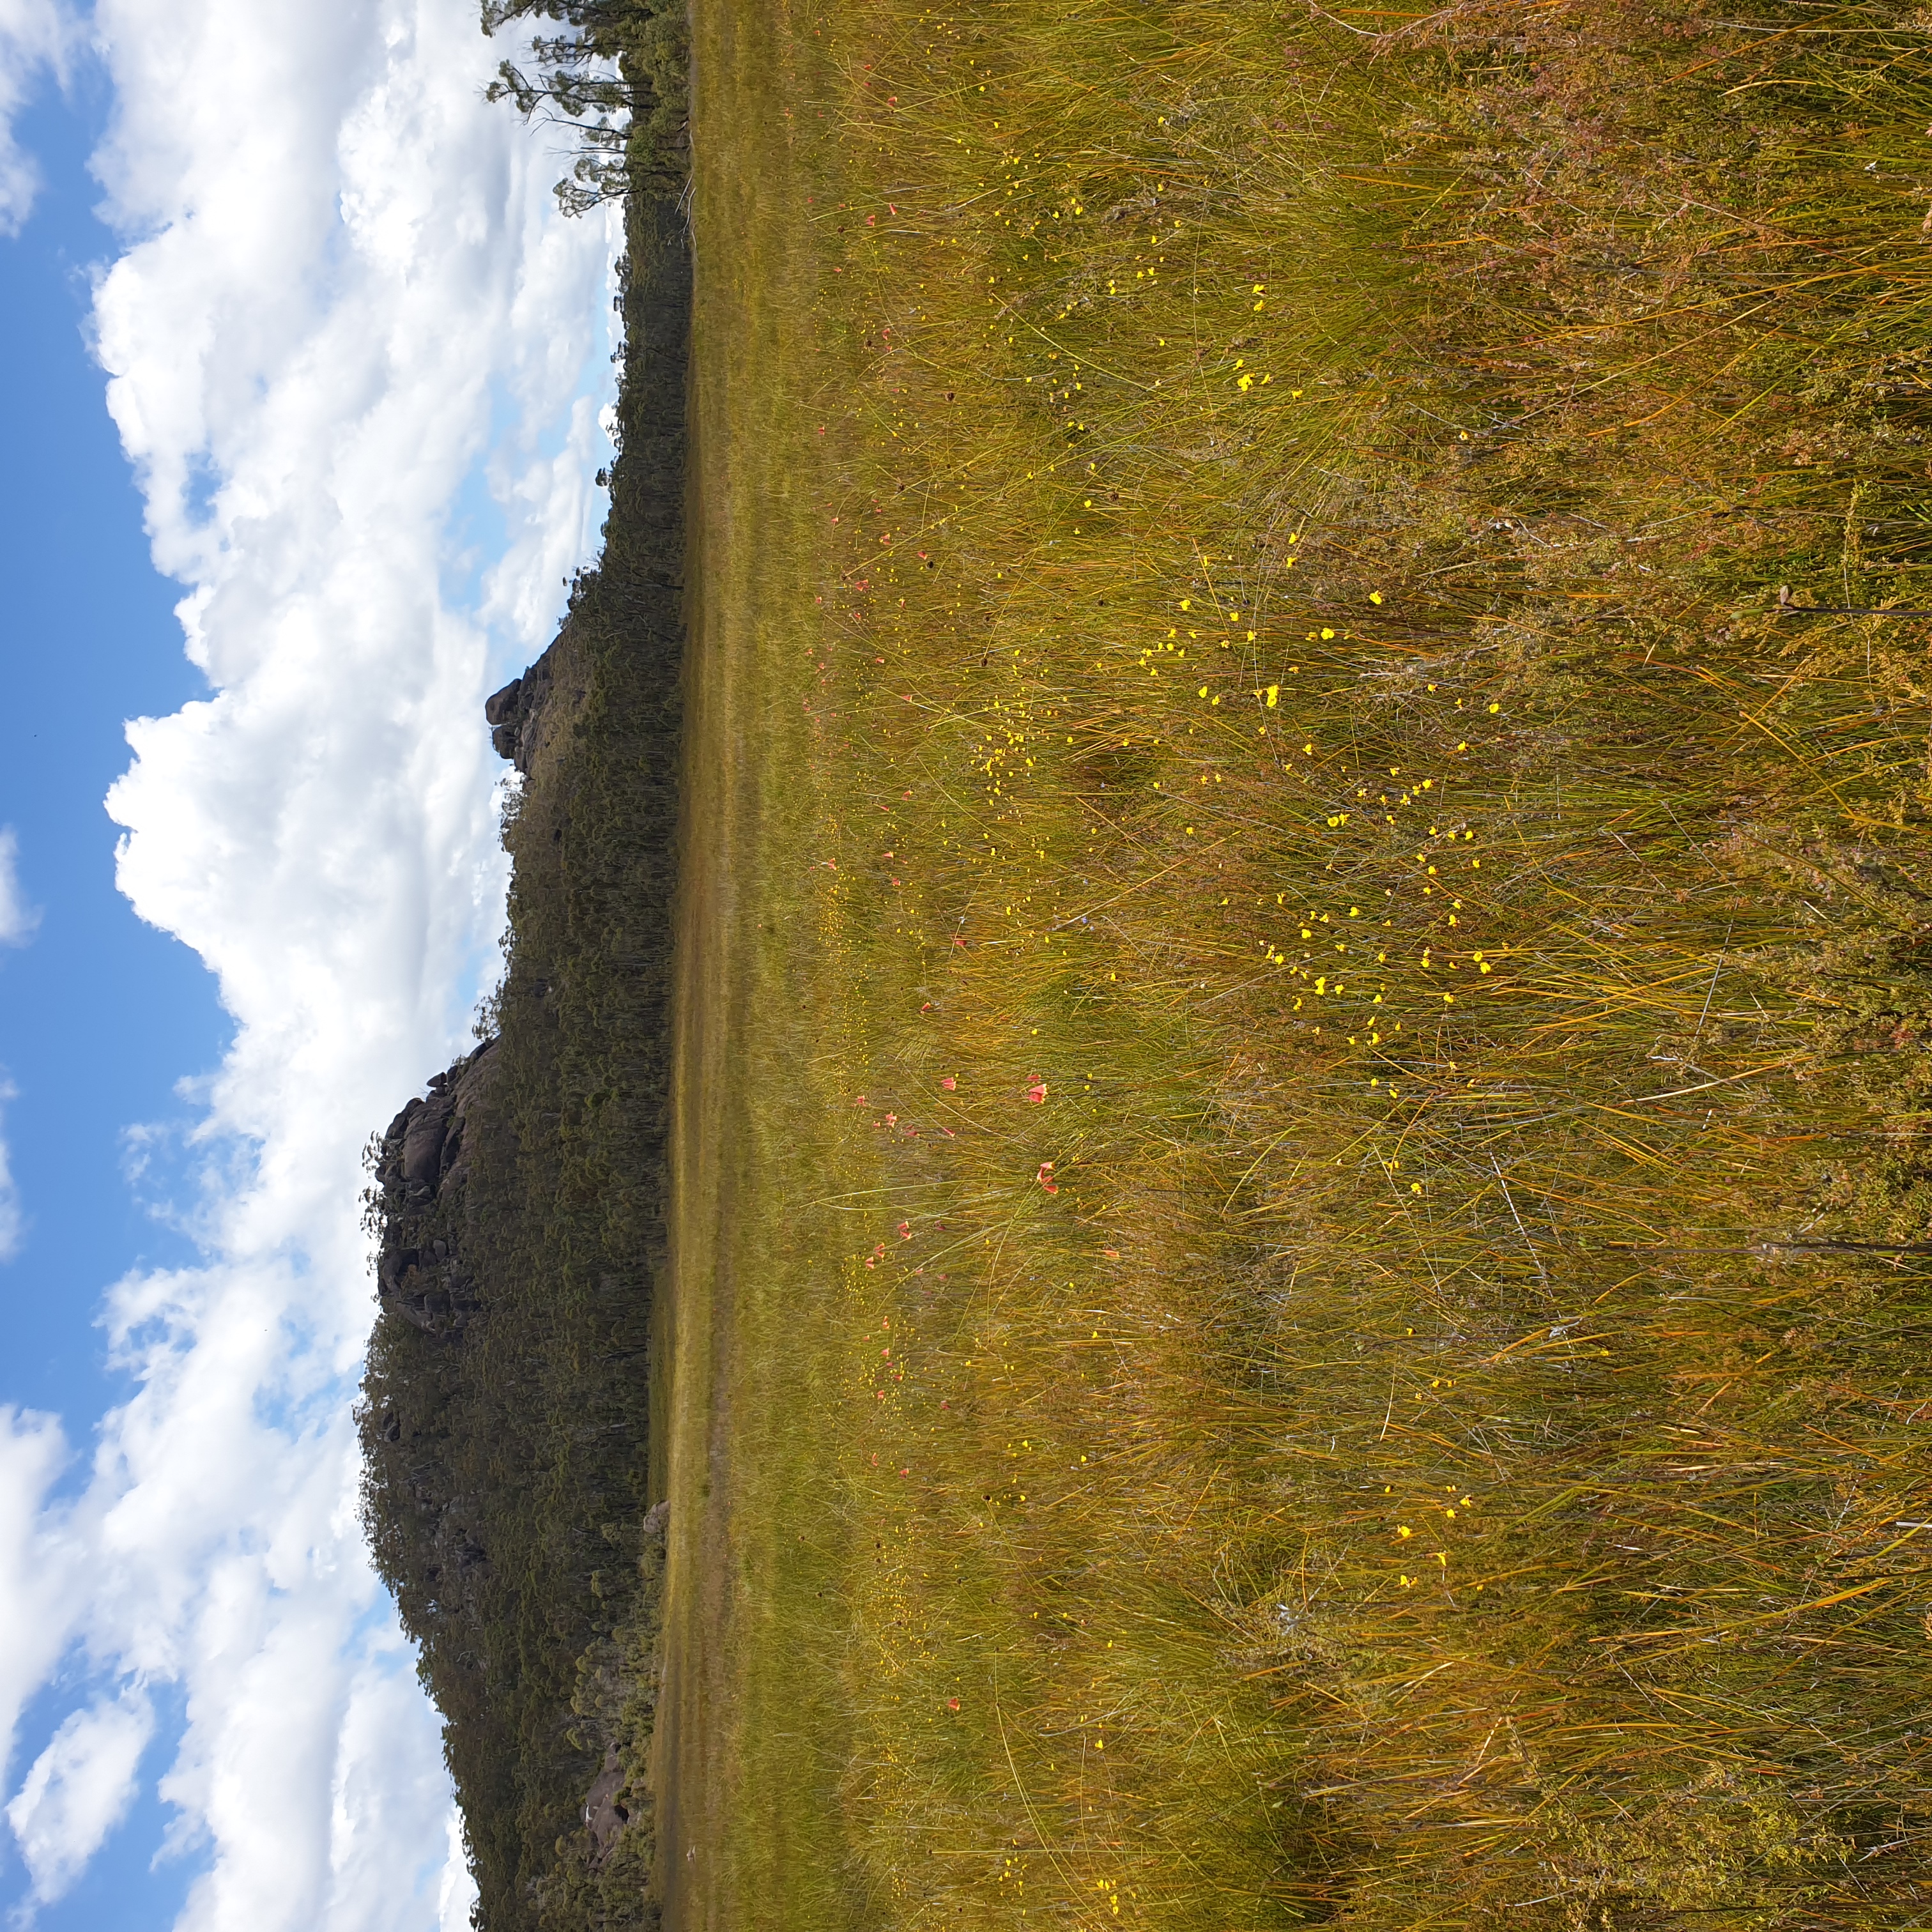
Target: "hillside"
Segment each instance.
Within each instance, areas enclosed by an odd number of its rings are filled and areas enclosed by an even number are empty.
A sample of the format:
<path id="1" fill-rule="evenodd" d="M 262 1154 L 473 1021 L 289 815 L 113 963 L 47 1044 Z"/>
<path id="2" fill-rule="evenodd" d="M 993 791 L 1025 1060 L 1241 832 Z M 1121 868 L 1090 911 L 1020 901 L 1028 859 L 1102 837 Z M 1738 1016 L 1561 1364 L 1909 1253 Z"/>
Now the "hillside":
<path id="1" fill-rule="evenodd" d="M 371 1540 L 440 1710 L 489 1932 L 646 1925 L 652 1832 L 645 1767 L 656 1696 L 655 1631 L 664 1526 L 649 1427 L 664 1231 L 668 992 L 683 635 L 684 394 L 689 275 L 688 238 L 671 202 L 645 193 L 629 206 L 620 446 L 603 558 L 574 584 L 568 615 L 550 650 L 476 721 L 522 776 L 502 836 L 514 863 L 505 972 L 476 1048 L 402 1109 L 373 1148 L 369 1217 L 378 1248 L 379 1306 L 360 1411 Z"/>

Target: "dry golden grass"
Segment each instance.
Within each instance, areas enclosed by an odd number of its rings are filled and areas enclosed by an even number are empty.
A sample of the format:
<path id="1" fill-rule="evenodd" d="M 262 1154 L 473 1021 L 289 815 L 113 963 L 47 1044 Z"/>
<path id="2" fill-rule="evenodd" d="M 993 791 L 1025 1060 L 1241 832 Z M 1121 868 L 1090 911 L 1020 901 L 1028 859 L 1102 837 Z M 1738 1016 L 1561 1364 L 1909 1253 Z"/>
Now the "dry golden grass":
<path id="1" fill-rule="evenodd" d="M 854 1 L 698 22 L 700 486 L 709 565 L 697 676 L 732 680 L 733 737 L 697 736 L 694 770 L 729 754 L 758 774 L 728 819 L 735 901 L 692 938 L 746 978 L 729 1113 L 738 1190 L 686 1294 L 729 1275 L 732 1336 L 706 1396 L 710 1544 L 728 1600 L 675 1628 L 674 1677 L 710 1643 L 719 1685 L 680 1923 L 971 1927 L 1034 1918 L 1162 1926 L 1910 1926 L 1924 1916 L 1928 1277 L 1922 1192 L 1925 628 L 1816 608 L 1927 605 L 1922 130 L 1932 120 L 1928 36 L 1883 8 L 1498 4 L 1408 16 L 1226 4 L 928 11 Z M 686 1424 L 680 1505 L 704 1460 Z"/>

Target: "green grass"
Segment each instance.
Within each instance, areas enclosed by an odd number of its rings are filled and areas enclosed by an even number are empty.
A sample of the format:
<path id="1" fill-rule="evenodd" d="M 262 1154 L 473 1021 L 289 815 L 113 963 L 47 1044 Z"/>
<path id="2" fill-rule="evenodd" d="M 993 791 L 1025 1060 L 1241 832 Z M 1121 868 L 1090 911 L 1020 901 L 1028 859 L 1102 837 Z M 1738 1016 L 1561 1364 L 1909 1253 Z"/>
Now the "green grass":
<path id="1" fill-rule="evenodd" d="M 1932 105 L 1926 34 L 1877 7 L 1471 6 L 1414 16 L 1220 5 L 919 10 L 855 4 L 698 10 L 694 62 L 697 607 L 686 754 L 666 1708 L 658 1748 L 665 1894 L 679 1926 L 1000 1924 L 1906 1927 L 1924 1920 L 1926 1616 L 1925 628 L 1918 619 L 1780 614 L 1780 584 L 1803 605 L 1928 607 L 1922 143 Z"/>

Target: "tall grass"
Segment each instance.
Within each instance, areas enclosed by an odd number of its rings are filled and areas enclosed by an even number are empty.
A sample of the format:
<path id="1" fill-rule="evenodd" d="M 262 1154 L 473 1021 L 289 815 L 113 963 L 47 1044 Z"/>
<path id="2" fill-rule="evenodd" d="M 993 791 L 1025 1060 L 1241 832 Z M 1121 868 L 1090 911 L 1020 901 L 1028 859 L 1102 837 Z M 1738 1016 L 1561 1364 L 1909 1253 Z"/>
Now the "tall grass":
<path id="1" fill-rule="evenodd" d="M 782 914 L 824 1003 L 764 1013 L 788 1092 L 746 1105 L 773 1124 L 822 1103 L 832 1120 L 761 1144 L 743 1387 L 794 1386 L 783 1420 L 749 1419 L 731 1502 L 740 1553 L 807 1547 L 768 1600 L 736 1599 L 746 1709 L 770 1714 L 781 1683 L 837 1714 L 843 1777 L 778 1856 L 748 1798 L 821 1761 L 782 1722 L 742 1726 L 718 1813 L 718 1923 L 1431 1926 L 1907 1926 L 1924 1916 L 1928 1651 L 1924 622 L 1825 608 L 1928 608 L 1923 135 L 1932 118 L 1928 34 L 1895 7 L 1505 4 L 1401 12 L 1222 4 L 924 10 L 854 1 L 775 19 L 770 138 L 707 129 L 700 19 L 698 221 L 752 168 L 767 227 L 713 244 L 755 282 L 755 235 L 809 218 L 811 299 L 732 378 L 774 416 L 758 469 L 706 469 L 760 603 L 763 754 L 793 774 L 783 871 L 742 875 L 760 918 Z"/>

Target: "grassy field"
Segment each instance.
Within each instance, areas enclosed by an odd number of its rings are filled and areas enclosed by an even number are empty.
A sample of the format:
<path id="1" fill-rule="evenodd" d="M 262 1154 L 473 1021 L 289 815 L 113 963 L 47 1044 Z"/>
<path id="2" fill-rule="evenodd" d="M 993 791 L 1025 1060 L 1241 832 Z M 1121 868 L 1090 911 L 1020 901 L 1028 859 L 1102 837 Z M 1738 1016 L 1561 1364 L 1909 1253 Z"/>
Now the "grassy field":
<path id="1" fill-rule="evenodd" d="M 694 14 L 694 608 L 682 865 L 667 1691 L 657 1738 L 661 1891 L 680 1928 L 994 1925 L 1904 1928 L 1932 1923 L 1928 1864 L 1932 939 L 1925 824 L 1931 39 L 1902 7 L 1557 0 L 1413 11 L 1256 5 L 758 4 Z"/>

